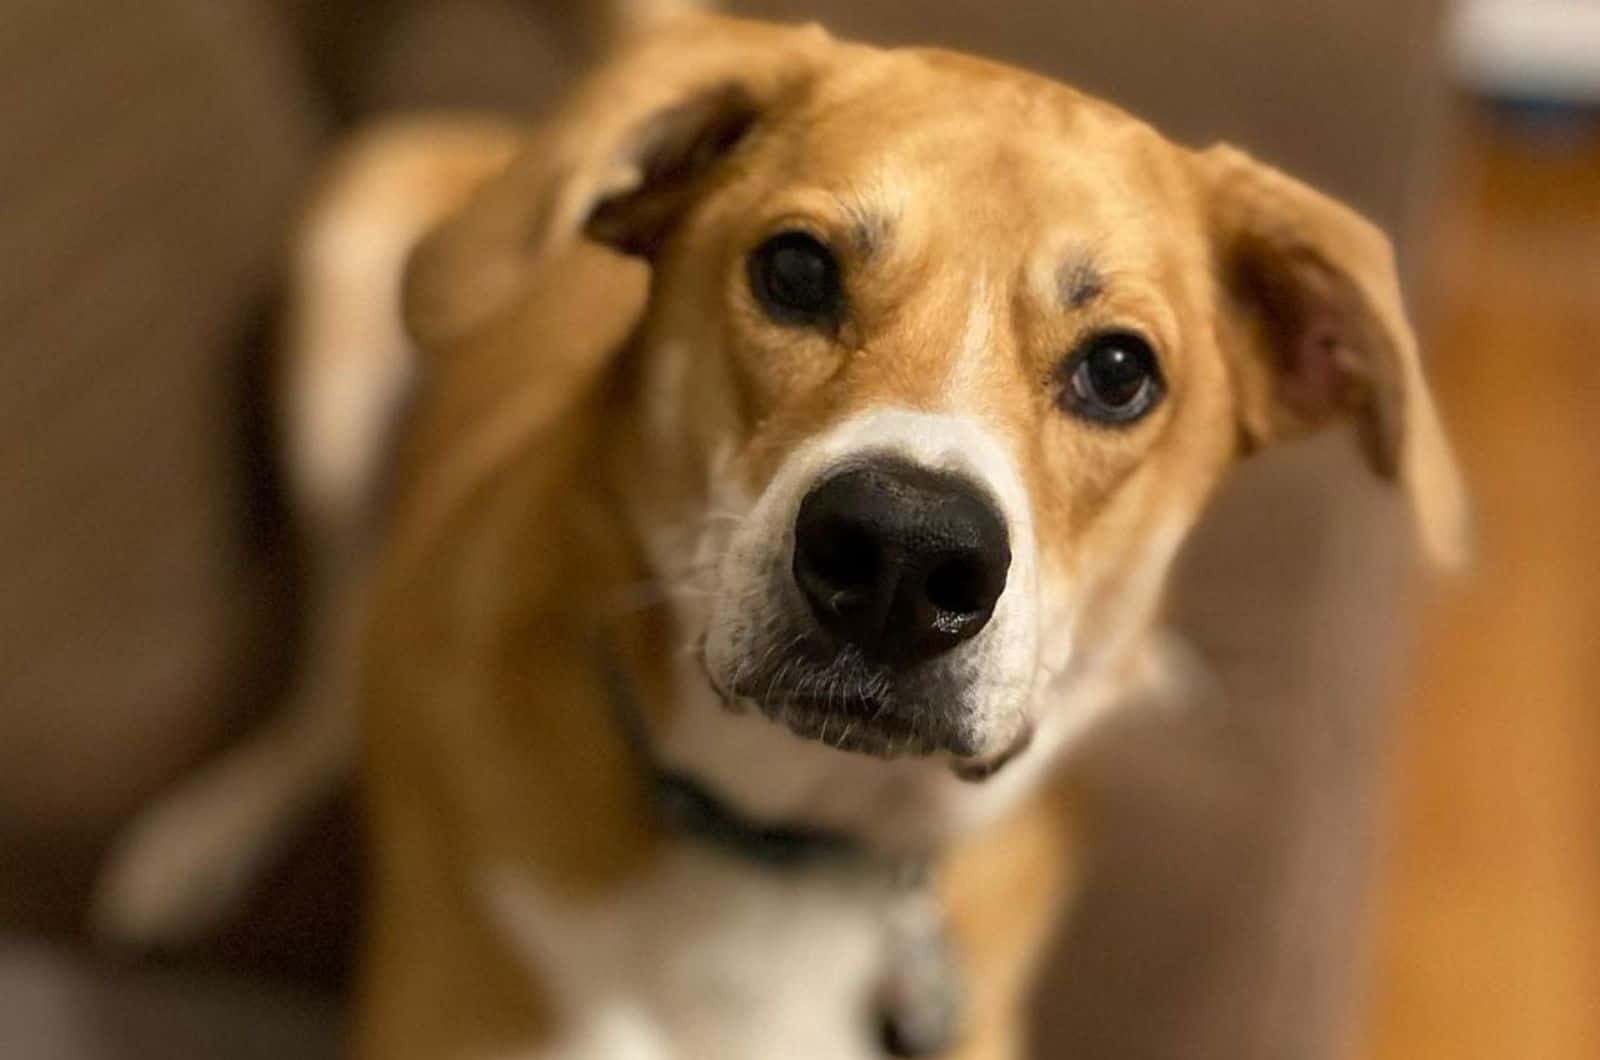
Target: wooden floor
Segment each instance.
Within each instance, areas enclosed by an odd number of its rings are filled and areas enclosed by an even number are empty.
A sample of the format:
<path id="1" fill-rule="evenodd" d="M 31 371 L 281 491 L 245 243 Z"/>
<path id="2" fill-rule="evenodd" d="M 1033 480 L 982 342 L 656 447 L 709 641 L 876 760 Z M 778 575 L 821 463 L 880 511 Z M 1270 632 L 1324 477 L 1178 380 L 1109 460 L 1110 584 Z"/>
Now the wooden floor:
<path id="1" fill-rule="evenodd" d="M 1478 114 L 1467 121 L 1432 208 L 1419 305 L 1441 400 L 1474 489 L 1480 542 L 1476 572 L 1461 584 L 1432 592 L 1394 755 L 1389 844 L 1382 875 L 1372 1017 L 1364 1055 L 1375 1060 L 1590 1060 L 1600 1059 L 1600 135 L 1513 131 Z"/>

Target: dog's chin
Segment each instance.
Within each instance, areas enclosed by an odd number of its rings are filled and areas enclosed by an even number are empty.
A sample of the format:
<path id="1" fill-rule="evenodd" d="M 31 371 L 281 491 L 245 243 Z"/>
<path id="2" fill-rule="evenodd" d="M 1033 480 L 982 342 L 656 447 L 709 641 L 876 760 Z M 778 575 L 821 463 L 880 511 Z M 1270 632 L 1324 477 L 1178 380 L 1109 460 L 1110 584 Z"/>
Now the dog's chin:
<path id="1" fill-rule="evenodd" d="M 725 707 L 736 713 L 755 712 L 799 737 L 840 751 L 884 759 L 946 757 L 959 777 L 974 771 L 986 775 L 1015 755 L 1011 738 L 973 724 L 971 676 L 952 672 L 946 663 L 910 671 L 898 671 L 869 660 L 850 647 L 841 648 L 810 632 L 775 636 L 788 650 L 779 654 L 757 648 L 729 652 L 709 650 L 716 637 L 704 637 L 700 656 L 705 676 Z"/>
<path id="2" fill-rule="evenodd" d="M 981 750 L 969 728 L 960 724 L 965 715 L 959 689 L 943 687 L 944 681 L 911 683 L 874 670 L 857 658 L 818 659 L 807 644 L 767 672 L 745 673 L 724 685 L 712 677 L 712 686 L 729 689 L 724 701 L 734 710 L 753 709 L 803 739 L 813 740 L 838 750 L 883 758 L 924 757 L 944 753 L 963 759 L 975 757 Z"/>
<path id="3" fill-rule="evenodd" d="M 814 740 L 837 750 L 884 758 L 930 755 L 949 750 L 951 741 L 932 726 L 902 717 L 894 712 L 891 702 L 873 696 L 839 695 L 823 698 L 781 694 L 761 699 L 749 699 L 761 713 L 803 739 Z"/>

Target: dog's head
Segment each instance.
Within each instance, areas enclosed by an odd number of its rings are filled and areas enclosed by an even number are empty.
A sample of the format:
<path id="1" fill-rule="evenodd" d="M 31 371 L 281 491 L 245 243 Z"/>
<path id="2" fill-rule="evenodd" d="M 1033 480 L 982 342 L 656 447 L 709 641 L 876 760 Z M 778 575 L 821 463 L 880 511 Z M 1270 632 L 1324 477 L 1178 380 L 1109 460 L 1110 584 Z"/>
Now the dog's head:
<path id="1" fill-rule="evenodd" d="M 836 43 L 818 31 L 692 20 L 623 54 L 576 94 L 531 159 L 461 223 L 515 232 L 506 245 L 527 256 L 584 236 L 650 263 L 650 296 L 627 355 L 629 497 L 660 577 L 680 589 L 679 612 L 715 690 L 836 747 L 882 754 L 943 752 L 982 764 L 1025 742 L 1043 686 L 1116 666 L 1149 623 L 1169 562 L 1229 464 L 1242 453 L 1348 415 L 1358 421 L 1373 467 L 1406 483 L 1426 542 L 1448 554 L 1459 532 L 1460 495 L 1404 316 L 1388 242 L 1357 215 L 1236 150 L 1186 151 L 1116 109 L 1038 77 L 947 53 L 880 51 Z M 479 247 L 476 272 L 455 286 L 480 315 L 489 291 L 516 285 Z M 450 295 L 433 292 L 428 327 L 456 327 Z"/>

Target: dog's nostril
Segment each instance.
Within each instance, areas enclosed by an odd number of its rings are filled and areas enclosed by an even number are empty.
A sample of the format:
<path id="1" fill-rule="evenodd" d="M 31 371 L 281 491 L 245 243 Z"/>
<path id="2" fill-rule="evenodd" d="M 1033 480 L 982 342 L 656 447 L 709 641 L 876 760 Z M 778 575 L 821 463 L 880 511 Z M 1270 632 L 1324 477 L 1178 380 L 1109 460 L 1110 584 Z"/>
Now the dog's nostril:
<path id="1" fill-rule="evenodd" d="M 989 588 L 990 577 L 983 564 L 972 556 L 953 556 L 935 566 L 926 579 L 924 593 L 929 603 L 937 610 L 959 616 L 964 616 L 982 611 L 993 604 Z"/>
<path id="2" fill-rule="evenodd" d="M 810 537 L 805 544 L 807 565 L 814 576 L 835 590 L 844 591 L 872 586 L 878 578 L 882 561 L 880 550 L 871 533 L 861 526 L 838 520 L 825 527 L 823 531 Z"/>

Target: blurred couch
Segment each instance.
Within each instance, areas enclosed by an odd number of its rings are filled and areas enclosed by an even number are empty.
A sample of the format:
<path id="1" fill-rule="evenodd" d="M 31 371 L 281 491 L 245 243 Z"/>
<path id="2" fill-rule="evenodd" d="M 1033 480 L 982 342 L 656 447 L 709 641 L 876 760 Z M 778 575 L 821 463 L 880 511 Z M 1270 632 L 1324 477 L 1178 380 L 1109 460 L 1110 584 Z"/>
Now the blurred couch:
<path id="1" fill-rule="evenodd" d="M 264 330 L 283 236 L 320 155 L 345 126 L 386 108 L 467 106 L 534 112 L 583 64 L 575 4 L 507 0 L 146 0 L 136 4 L 9 0 L 0 31 L 0 467 L 0 1056 L 96 1058 L 332 1056 L 357 898 L 358 830 L 347 807 L 333 807 L 244 915 L 212 945 L 162 966 L 96 956 L 79 936 L 83 897 L 108 837 L 136 807 L 269 711 L 297 649 L 296 554 L 272 470 Z M 1086 888 L 1040 998 L 1041 1056 L 1113 1060 L 1343 1056 L 1358 1003 L 1364 894 L 1383 737 L 1385 676 L 1401 636 L 1407 549 L 1398 504 L 1364 477 L 1343 437 L 1254 461 L 1222 500 L 1184 561 L 1173 616 L 1214 670 L 1218 695 L 1202 708 L 1135 712 L 1107 728 L 1079 758 L 1096 807 Z M 1230 138 L 1348 198 L 1392 228 L 1401 228 L 1425 151 L 1433 76 L 1434 0 L 1351 0 L 1337 5 L 1263 4 L 1256 0 L 948 0 L 939 4 L 750 0 L 744 12 L 821 19 L 840 32 L 886 41 L 944 44 L 1033 66 L 1121 102 L 1191 143 Z"/>

